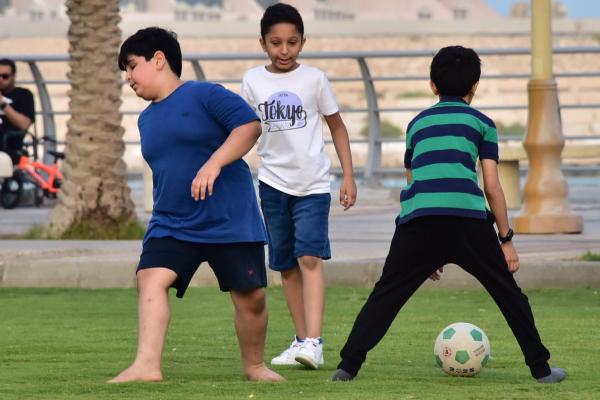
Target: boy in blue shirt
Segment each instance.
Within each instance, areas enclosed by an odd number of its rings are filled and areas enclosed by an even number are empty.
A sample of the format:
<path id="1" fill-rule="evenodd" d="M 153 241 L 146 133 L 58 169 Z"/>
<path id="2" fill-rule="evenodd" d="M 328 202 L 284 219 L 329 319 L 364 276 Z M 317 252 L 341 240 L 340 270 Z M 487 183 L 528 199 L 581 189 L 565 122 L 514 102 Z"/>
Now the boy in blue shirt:
<path id="1" fill-rule="evenodd" d="M 498 158 L 497 132 L 493 121 L 477 110 L 469 106 L 477 89 L 480 76 L 480 60 L 475 51 L 458 46 L 442 48 L 435 56 L 431 64 L 431 90 L 441 98 L 439 103 L 422 112 L 408 124 L 405 159 L 408 183 L 400 195 L 401 209 L 396 229 L 380 279 L 357 317 L 348 339 L 340 354 L 342 359 L 331 380 L 344 381 L 353 379 L 366 359 L 366 355 L 383 337 L 403 305 L 427 278 L 439 279 L 440 266 L 451 263 L 457 264 L 480 281 L 495 301 L 508 323 L 520 346 L 533 377 L 540 383 L 554 383 L 562 381 L 566 376 L 565 369 L 549 367 L 550 353 L 541 342 L 527 298 L 515 282 L 513 275 L 519 268 L 518 255 L 512 243 L 513 232 L 509 225 L 504 195 L 499 182 L 497 166 Z M 477 186 L 476 159 L 481 161 L 484 185 L 484 193 Z M 490 215 L 485 203 L 486 198 L 492 211 Z M 494 216 L 498 231 L 497 236 L 493 226 Z"/>
<path id="2" fill-rule="evenodd" d="M 245 375 L 251 381 L 283 381 L 282 377 L 264 366 L 263 355 L 267 324 L 267 312 L 265 297 L 266 276 L 264 254 L 266 234 L 260 215 L 249 168 L 241 157 L 251 149 L 262 131 L 253 110 L 238 96 L 216 84 L 181 80 L 182 54 L 174 33 L 154 27 L 140 30 L 123 43 L 119 56 L 119 67 L 126 72 L 127 80 L 137 96 L 152 102 L 140 115 L 138 122 L 141 138 L 142 155 L 152 170 L 154 207 L 145 237 L 137 273 L 139 316 L 137 356 L 133 364 L 108 382 L 115 383 L 133 381 L 162 381 L 161 356 L 170 317 L 168 288 L 177 288 L 177 297 L 181 298 L 200 263 L 207 261 L 215 273 L 222 291 L 229 291 L 235 307 L 235 323 Z"/>

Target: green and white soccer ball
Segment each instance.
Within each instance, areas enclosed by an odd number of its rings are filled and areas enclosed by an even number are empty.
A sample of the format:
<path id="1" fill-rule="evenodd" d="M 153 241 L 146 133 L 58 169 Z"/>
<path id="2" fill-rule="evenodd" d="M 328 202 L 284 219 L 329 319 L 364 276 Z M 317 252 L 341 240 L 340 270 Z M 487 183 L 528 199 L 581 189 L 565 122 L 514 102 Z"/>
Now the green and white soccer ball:
<path id="1" fill-rule="evenodd" d="M 439 334 L 435 342 L 434 349 L 434 355 L 437 366 L 443 369 L 447 374 L 455 376 L 473 376 L 480 372 L 483 367 L 488 363 L 490 356 L 490 345 L 487 337 L 483 330 L 472 324 L 462 322 L 458 322 L 445 327 Z"/>

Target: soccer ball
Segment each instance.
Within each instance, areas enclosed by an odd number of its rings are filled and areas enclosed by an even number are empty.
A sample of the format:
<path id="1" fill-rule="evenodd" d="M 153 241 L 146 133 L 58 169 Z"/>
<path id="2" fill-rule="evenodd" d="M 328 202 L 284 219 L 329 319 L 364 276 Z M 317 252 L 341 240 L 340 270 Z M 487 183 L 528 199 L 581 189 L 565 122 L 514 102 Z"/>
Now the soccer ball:
<path id="1" fill-rule="evenodd" d="M 490 346 L 489 341 L 484 331 L 471 323 L 457 322 L 446 327 L 438 334 L 434 347 L 434 354 L 436 365 L 449 375 L 458 376 L 475 376 L 488 363 L 490 356 Z"/>

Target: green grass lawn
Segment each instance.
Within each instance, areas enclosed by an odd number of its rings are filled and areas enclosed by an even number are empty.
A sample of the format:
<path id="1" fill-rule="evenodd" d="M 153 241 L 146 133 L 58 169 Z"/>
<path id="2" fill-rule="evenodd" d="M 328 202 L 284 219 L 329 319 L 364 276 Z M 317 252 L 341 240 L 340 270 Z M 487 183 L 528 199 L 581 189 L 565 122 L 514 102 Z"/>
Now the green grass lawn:
<path id="1" fill-rule="evenodd" d="M 568 369 L 569 378 L 559 385 L 539 385 L 531 378 L 515 339 L 495 305 L 483 291 L 420 290 L 401 312 L 385 338 L 370 354 L 357 380 L 346 383 L 328 381 L 339 360 L 338 353 L 369 290 L 354 288 L 328 288 L 324 331 L 326 364 L 322 370 L 310 371 L 292 367 L 276 368 L 288 381 L 280 384 L 246 382 L 242 374 L 229 297 L 215 289 L 189 289 L 184 300 L 172 298 L 173 316 L 163 359 L 164 383 L 104 384 L 133 360 L 136 344 L 136 294 L 134 290 L 2 289 L 0 293 L 0 399 L 198 399 L 211 398 L 234 399 L 504 399 L 591 399 L 600 397 L 600 367 L 598 362 L 600 345 L 600 295 L 598 289 L 560 290 L 539 290 L 528 293 L 542 338 L 553 354 L 552 364 Z M 473 378 L 456 378 L 448 376 L 434 366 L 433 343 L 441 328 L 455 321 L 471 322 L 484 329 L 491 342 L 492 360 L 481 374 Z M 289 344 L 293 332 L 281 288 L 269 289 L 270 324 L 265 358 L 269 360 Z"/>

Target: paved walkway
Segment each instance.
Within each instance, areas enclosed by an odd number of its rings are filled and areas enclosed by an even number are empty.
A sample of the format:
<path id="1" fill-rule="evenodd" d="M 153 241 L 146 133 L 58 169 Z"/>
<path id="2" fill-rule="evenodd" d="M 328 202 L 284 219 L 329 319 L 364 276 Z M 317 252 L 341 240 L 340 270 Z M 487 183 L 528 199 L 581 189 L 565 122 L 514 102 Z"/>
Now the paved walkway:
<path id="1" fill-rule="evenodd" d="M 40 208 L 25 205 L 14 210 L 0 209 L 0 237 L 9 238 L 0 242 L 0 285 L 9 286 L 131 287 L 134 283 L 133 273 L 141 248 L 141 241 L 34 241 L 9 239 L 27 231 L 32 225 L 45 223 L 53 205 L 45 205 Z M 600 263 L 589 263 L 577 261 L 580 256 L 588 251 L 600 254 L 600 177 L 569 177 L 569 197 L 572 210 L 584 217 L 584 230 L 583 234 L 517 235 L 515 241 L 523 266 L 516 278 L 527 287 L 600 285 Z M 377 279 L 394 230 L 394 220 L 398 211 L 398 189 L 376 188 L 359 186 L 359 203 L 346 213 L 333 202 L 330 223 L 330 233 L 333 257 L 326 270 L 328 282 L 332 284 L 371 284 Z M 460 287 L 474 285 L 473 281 L 457 268 L 447 268 L 442 285 Z M 131 184 L 140 219 L 145 221 L 149 216 L 141 210 L 142 191 L 140 182 L 134 180 Z M 193 283 L 199 285 L 215 283 L 208 268 L 203 267 Z M 278 283 L 278 276 L 272 274 L 269 279 Z"/>

